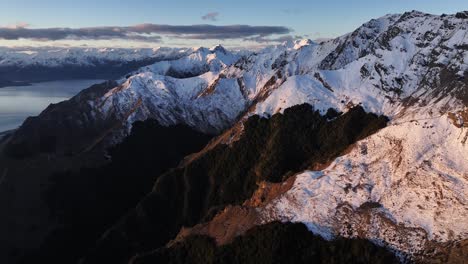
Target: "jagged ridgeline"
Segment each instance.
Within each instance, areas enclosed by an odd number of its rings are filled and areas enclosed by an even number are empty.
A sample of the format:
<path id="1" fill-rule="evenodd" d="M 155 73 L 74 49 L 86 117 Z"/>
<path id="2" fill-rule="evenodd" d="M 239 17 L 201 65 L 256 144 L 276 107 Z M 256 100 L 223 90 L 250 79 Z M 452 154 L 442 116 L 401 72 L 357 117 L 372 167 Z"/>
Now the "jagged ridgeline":
<path id="1" fill-rule="evenodd" d="M 268 224 L 254 227 L 244 235 L 236 238 L 232 243 L 218 247 L 211 238 L 204 236 L 192 236 L 183 241 L 168 248 L 164 247 L 146 255 L 139 256 L 132 260 L 131 264 L 153 264 L 158 263 L 183 264 L 187 263 L 200 264 L 222 263 L 231 264 L 242 264 L 249 263 L 256 264 L 279 263 L 321 263 L 325 264 L 336 263 L 371 263 L 375 264 L 392 263 L 399 263 L 398 259 L 391 253 L 385 249 L 377 246 L 366 240 L 358 239 L 348 239 L 340 238 L 331 241 L 327 241 L 309 231 L 303 223 L 287 223 L 273 222 Z"/>
<path id="2" fill-rule="evenodd" d="M 218 145 L 184 166 L 169 171 L 159 177 L 151 193 L 139 203 L 137 207 L 105 234 L 96 247 L 85 259 L 83 263 L 124 263 L 137 254 L 153 250 L 165 245 L 169 240 L 173 239 L 182 226 L 192 226 L 200 222 L 209 220 L 216 212 L 230 204 L 240 204 L 252 196 L 260 181 L 280 182 L 297 172 L 317 164 L 323 164 L 335 158 L 354 142 L 371 134 L 384 127 L 388 121 L 386 117 L 364 112 L 362 107 L 358 106 L 341 115 L 331 109 L 325 117 L 306 103 L 286 109 L 283 114 L 275 114 L 269 119 L 256 116 L 250 117 L 244 125 L 244 131 L 239 140 L 229 145 Z"/>

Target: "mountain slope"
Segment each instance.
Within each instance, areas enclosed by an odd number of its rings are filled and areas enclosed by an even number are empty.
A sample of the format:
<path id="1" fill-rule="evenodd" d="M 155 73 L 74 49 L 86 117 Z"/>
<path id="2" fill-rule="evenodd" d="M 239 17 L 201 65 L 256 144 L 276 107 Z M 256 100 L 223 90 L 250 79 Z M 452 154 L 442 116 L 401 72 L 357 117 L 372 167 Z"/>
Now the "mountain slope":
<path id="1" fill-rule="evenodd" d="M 283 114 L 277 114 L 268 120 L 257 116 L 250 117 L 245 123 L 245 134 L 230 146 L 220 145 L 206 152 L 198 158 L 165 173 L 159 177 L 150 193 L 131 211 L 103 235 L 97 244 L 96 248 L 87 255 L 82 263 L 100 263 L 104 262 L 125 263 L 133 256 L 165 245 L 170 239 L 174 238 L 181 227 L 194 225 L 201 221 L 209 220 L 212 216 L 230 204 L 241 204 L 252 196 L 260 182 L 281 182 L 307 167 L 326 163 L 342 153 L 348 146 L 385 126 L 387 121 L 385 117 L 365 113 L 362 108 L 357 107 L 331 121 L 322 116 L 309 105 L 304 104 L 287 109 Z"/>
<path id="2" fill-rule="evenodd" d="M 136 257 L 132 262 L 136 264 L 153 263 L 398 263 L 397 259 L 389 252 L 372 244 L 368 241 L 341 239 L 334 241 L 327 241 L 310 233 L 303 224 L 282 224 L 277 222 L 253 228 L 246 235 L 237 238 L 231 244 L 219 247 L 211 240 L 205 237 L 191 237 L 182 243 L 177 244 L 170 248 L 162 248 L 150 254 Z"/>
<path id="3" fill-rule="evenodd" d="M 169 169 L 175 167 L 184 156 L 199 150 L 209 141 L 211 137 L 181 125 L 166 127 L 160 125 L 152 119 L 142 122 L 138 122 L 133 125 L 131 134 L 120 143 L 109 150 L 111 162 L 96 168 L 82 168 L 78 171 L 70 170 L 56 173 L 50 177 L 47 188 L 43 190 L 43 196 L 49 210 L 50 218 L 54 219 L 53 231 L 46 236 L 40 247 L 28 252 L 22 261 L 26 263 L 32 262 L 49 263 L 76 263 L 83 253 L 91 248 L 93 244 L 109 226 L 113 222 L 129 210 L 151 190 L 152 185 L 160 175 Z"/>
<path id="4" fill-rule="evenodd" d="M 230 52 L 219 46 L 210 49 L 200 48 L 176 60 L 158 62 L 135 71 L 116 81 L 92 87 L 69 101 L 51 106 L 37 117 L 27 120 L 20 129 L 5 141 L 10 156 L 31 159 L 48 155 L 68 155 L 75 157 L 116 144 L 128 135 L 134 122 L 150 118 L 164 126 L 185 125 L 206 134 L 220 134 L 201 151 L 184 159 L 178 167 L 161 175 L 149 195 L 105 233 L 93 251 L 82 253 L 84 263 L 100 263 L 112 260 L 124 263 L 135 255 L 155 250 L 174 238 L 185 239 L 185 233 L 211 236 L 219 243 L 229 241 L 246 232 L 245 228 L 277 221 L 304 223 L 311 231 L 327 239 L 342 237 L 367 239 L 393 250 L 402 260 L 423 261 L 428 258 L 448 260 L 452 246 L 463 245 L 468 236 L 466 220 L 468 213 L 467 195 L 468 125 L 468 20 L 465 12 L 439 16 L 414 11 L 390 15 L 369 21 L 351 33 L 322 43 L 307 41 L 287 43 L 255 52 L 242 54 Z M 235 210 L 251 212 L 248 223 L 235 221 Z M 212 226 L 226 227 L 229 222 L 229 234 L 219 234 Z M 383 128 L 383 116 L 389 117 L 388 127 Z"/>
<path id="5" fill-rule="evenodd" d="M 327 168 L 321 171 L 305 171 L 296 176 L 296 181 L 290 190 L 263 209 L 261 214 L 264 221 L 268 222 L 274 219 L 308 223 L 308 227 L 316 233 L 330 239 L 336 236 L 367 238 L 407 254 L 418 253 L 433 241 L 441 243 L 466 239 L 468 235 L 466 220 L 468 216 L 468 206 L 465 199 L 468 194 L 467 164 L 468 146 L 461 144 L 460 131 L 445 117 L 430 120 L 409 122 L 390 126 L 359 142 L 351 152 L 337 159 Z"/>
<path id="6" fill-rule="evenodd" d="M 236 92 L 237 83 L 230 81 L 220 81 L 225 89 L 219 89 L 209 96 L 202 96 L 202 89 L 215 81 L 215 77 L 219 74 L 219 69 L 236 60 L 237 55 L 228 52 L 221 48 L 211 50 L 200 48 L 190 55 L 176 60 L 159 62 L 151 66 L 142 68 L 134 74 L 115 82 L 108 82 L 86 89 L 70 100 L 55 105 L 51 105 L 37 117 L 28 118 L 11 139 L 7 151 L 17 156 L 26 156 L 46 152 L 76 154 L 89 150 L 104 142 L 104 147 L 119 141 L 130 132 L 132 122 L 151 118 L 156 119 L 161 125 L 185 124 L 205 133 L 214 134 L 233 123 L 232 122 L 245 106 L 239 91 Z M 40 146 L 39 142 L 48 142 L 50 150 L 44 151 Z M 183 78 L 179 76 L 199 74 L 193 77 Z M 169 74 L 178 78 L 162 74 Z"/>

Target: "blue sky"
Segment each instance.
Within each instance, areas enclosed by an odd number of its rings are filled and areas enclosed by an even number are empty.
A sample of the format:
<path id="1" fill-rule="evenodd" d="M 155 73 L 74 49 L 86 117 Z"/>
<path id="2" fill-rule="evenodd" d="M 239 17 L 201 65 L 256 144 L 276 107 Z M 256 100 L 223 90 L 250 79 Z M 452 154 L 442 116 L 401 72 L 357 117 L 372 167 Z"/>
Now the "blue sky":
<path id="1" fill-rule="evenodd" d="M 118 1 L 108 0 L 80 0 L 76 1 L 64 0 L 0 0 L 0 27 L 11 27 L 17 24 L 25 24 L 29 29 L 63 27 L 75 28 L 108 26 L 117 27 L 125 27 L 145 23 L 171 25 L 183 25 L 208 24 L 220 26 L 231 25 L 270 26 L 279 26 L 291 29 L 290 35 L 308 36 L 313 39 L 335 37 L 351 31 L 370 19 L 382 16 L 389 13 L 400 13 L 414 9 L 432 14 L 453 13 L 468 9 L 468 1 L 464 0 L 361 0 L 325 0 L 319 1 L 307 0 L 217 0 L 189 1 L 173 0 L 169 1 L 149 0 Z M 254 44 L 240 39 L 210 39 L 206 40 L 181 38 L 171 39 L 164 37 L 159 44 L 165 46 L 193 46 L 217 43 Z M 43 43 L 48 44 L 59 43 L 60 41 L 29 41 L 14 40 L 0 41 L 0 45 L 5 44 L 11 45 L 23 43 L 32 44 Z M 140 45 L 139 41 L 131 40 L 112 41 L 100 40 L 104 46 L 113 43 L 132 43 L 132 45 Z M 82 40 L 78 41 L 68 41 L 68 43 L 87 44 L 99 43 L 99 41 Z M 211 13 L 215 20 L 203 20 L 202 16 Z"/>

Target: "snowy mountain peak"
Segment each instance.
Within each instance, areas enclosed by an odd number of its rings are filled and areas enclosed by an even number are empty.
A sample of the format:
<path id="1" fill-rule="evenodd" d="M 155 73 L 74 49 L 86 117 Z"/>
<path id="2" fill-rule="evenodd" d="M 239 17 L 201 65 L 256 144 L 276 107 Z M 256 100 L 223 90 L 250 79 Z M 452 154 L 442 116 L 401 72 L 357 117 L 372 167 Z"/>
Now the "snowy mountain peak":
<path id="1" fill-rule="evenodd" d="M 294 49 L 296 49 L 296 50 L 301 48 L 305 46 L 313 45 L 317 45 L 318 44 L 313 41 L 309 39 L 303 39 L 301 40 L 296 40 L 294 43 Z"/>
<path id="2" fill-rule="evenodd" d="M 210 49 L 211 52 L 220 52 L 226 54 L 228 52 L 222 45 L 218 44 L 219 45 L 216 45 L 211 48 Z"/>

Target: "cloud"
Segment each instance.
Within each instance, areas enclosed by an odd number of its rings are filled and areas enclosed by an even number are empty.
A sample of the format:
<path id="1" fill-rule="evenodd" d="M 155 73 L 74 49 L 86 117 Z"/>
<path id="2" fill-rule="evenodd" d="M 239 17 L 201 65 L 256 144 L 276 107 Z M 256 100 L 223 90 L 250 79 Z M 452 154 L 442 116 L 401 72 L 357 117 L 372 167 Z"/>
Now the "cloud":
<path id="1" fill-rule="evenodd" d="M 218 20 L 219 12 L 211 12 L 201 17 L 204 20 L 216 21 Z"/>
<path id="2" fill-rule="evenodd" d="M 9 25 L 6 26 L 6 28 L 14 29 L 21 28 L 25 28 L 30 26 L 30 24 L 25 22 L 17 22 L 17 23 Z"/>
<path id="3" fill-rule="evenodd" d="M 280 43 L 298 40 L 303 38 L 302 36 L 298 36 L 284 35 L 286 36 L 281 36 L 273 38 L 270 38 L 261 36 L 246 38 L 243 39 L 246 41 L 251 41 L 259 43 L 272 43 L 277 42 L 275 43 Z"/>
<path id="4" fill-rule="evenodd" d="M 218 40 L 260 37 L 264 38 L 268 36 L 288 34 L 293 30 L 280 26 L 264 26 L 232 25 L 220 26 L 200 24 L 202 25 L 175 25 L 153 24 L 140 24 L 138 25 L 123 27 L 98 27 L 76 28 L 35 28 L 33 29 L 25 27 L 0 27 L 0 39 L 9 40 L 27 39 L 47 41 L 62 40 L 96 40 L 119 39 L 133 40 L 153 42 L 160 42 L 163 35 L 171 38 L 194 39 L 214 39 Z"/>
<path id="5" fill-rule="evenodd" d="M 286 34 L 292 31 L 286 27 L 276 26 L 260 26 L 238 25 L 217 26 L 213 25 L 195 25 L 181 26 L 167 25 L 145 24 L 134 26 L 134 31 L 138 33 L 144 33 L 148 34 L 153 33 L 163 34 L 178 38 L 197 39 L 233 39 L 254 36 L 267 36 L 275 34 Z"/>
<path id="6" fill-rule="evenodd" d="M 151 41 L 158 41 L 162 38 L 160 36 L 156 36 L 140 34 L 124 28 L 114 27 L 104 27 L 82 28 L 75 29 L 71 28 L 55 28 L 33 29 L 22 27 L 7 27 L 3 28 L 0 28 L 0 39 L 10 40 L 27 39 L 43 41 L 66 40 L 96 40 L 121 39 Z"/>

